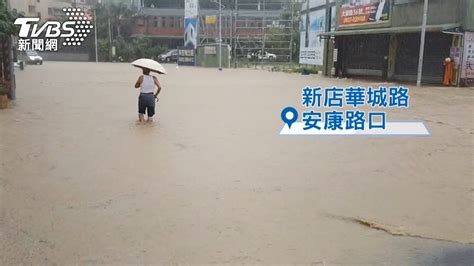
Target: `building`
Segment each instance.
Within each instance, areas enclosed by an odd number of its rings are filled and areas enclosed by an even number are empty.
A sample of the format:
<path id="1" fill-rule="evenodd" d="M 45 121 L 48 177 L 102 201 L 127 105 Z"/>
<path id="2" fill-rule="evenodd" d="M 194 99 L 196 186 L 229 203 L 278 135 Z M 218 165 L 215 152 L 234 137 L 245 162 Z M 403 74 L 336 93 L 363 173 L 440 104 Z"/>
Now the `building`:
<path id="1" fill-rule="evenodd" d="M 332 38 L 333 48 L 337 50 L 337 56 L 335 66 L 337 74 L 343 76 L 364 76 L 381 77 L 388 80 L 401 81 L 413 81 L 417 79 L 417 74 L 424 0 L 336 0 L 336 27 L 334 31 L 318 34 L 323 38 Z M 429 0 L 427 19 L 426 40 L 423 65 L 422 82 L 441 84 L 444 70 L 443 64 L 444 58 L 451 57 L 455 60 L 455 82 L 459 81 L 463 57 L 459 51 L 464 50 L 464 34 L 474 30 L 473 20 L 474 6 L 471 0 Z M 328 60 L 331 64 L 333 60 Z"/>
<path id="2" fill-rule="evenodd" d="M 223 8 L 221 12 L 222 26 L 222 36 L 223 42 L 232 46 L 239 50 L 241 54 L 245 54 L 248 50 L 261 48 L 261 43 L 264 36 L 269 34 L 268 26 L 284 24 L 281 20 L 282 14 L 288 11 L 288 4 L 292 1 L 286 0 L 242 0 L 238 1 L 230 0 L 222 0 Z M 132 0 L 133 5 L 138 11 L 139 17 L 136 21 L 133 27 L 133 36 L 138 37 L 149 37 L 159 39 L 162 43 L 166 44 L 170 47 L 176 47 L 183 44 L 184 28 L 184 1 L 174 1 L 162 0 L 148 1 Z M 207 1 L 199 1 L 198 28 L 198 36 L 200 44 L 211 43 L 215 43 L 219 36 L 218 25 L 218 4 L 209 0 Z"/>
<path id="3" fill-rule="evenodd" d="M 12 10 L 16 10 L 16 12 L 21 13 L 21 12 L 27 17 L 39 17 L 43 21 L 56 19 L 62 11 L 62 8 L 67 7 L 75 7 L 88 8 L 90 1 L 86 0 L 13 0 L 15 1 L 10 1 Z"/>

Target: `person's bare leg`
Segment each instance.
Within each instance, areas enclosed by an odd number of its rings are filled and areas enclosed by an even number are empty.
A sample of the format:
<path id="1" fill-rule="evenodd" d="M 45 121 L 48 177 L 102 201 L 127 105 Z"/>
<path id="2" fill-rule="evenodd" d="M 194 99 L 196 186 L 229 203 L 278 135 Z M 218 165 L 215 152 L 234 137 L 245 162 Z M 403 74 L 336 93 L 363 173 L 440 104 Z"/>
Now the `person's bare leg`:
<path id="1" fill-rule="evenodd" d="M 152 117 L 148 117 L 147 122 L 153 122 L 153 118 Z"/>
<path id="2" fill-rule="evenodd" d="M 139 120 L 139 122 L 144 122 L 145 121 L 144 116 L 143 114 L 139 114 L 138 116 Z"/>

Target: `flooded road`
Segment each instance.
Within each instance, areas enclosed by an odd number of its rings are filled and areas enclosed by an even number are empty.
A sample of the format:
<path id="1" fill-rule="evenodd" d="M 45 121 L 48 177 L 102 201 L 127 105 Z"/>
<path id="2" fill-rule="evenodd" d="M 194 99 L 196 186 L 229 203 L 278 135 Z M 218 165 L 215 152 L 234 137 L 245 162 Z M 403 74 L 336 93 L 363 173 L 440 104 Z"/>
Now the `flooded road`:
<path id="1" fill-rule="evenodd" d="M 219 71 L 211 69 L 166 66 L 169 76 L 159 76 L 163 87 L 154 124 L 137 124 L 137 90 L 132 87 L 141 72 L 127 64 L 45 62 L 44 66 L 30 66 L 17 73 L 18 99 L 12 108 L 0 111 L 0 192 L 1 264 L 132 264 L 177 263 L 188 264 L 223 263 L 343 265 L 386 265 L 451 264 L 455 259 L 461 265 L 468 265 L 474 258 L 473 233 L 473 89 L 462 88 L 411 87 L 411 107 L 407 110 L 389 110 L 388 120 L 423 120 L 433 136 L 427 137 L 379 138 L 373 137 L 285 137 L 277 135 L 281 128 L 280 112 L 287 105 L 300 105 L 301 88 L 305 86 L 322 86 L 377 85 L 368 83 L 245 69 Z"/>

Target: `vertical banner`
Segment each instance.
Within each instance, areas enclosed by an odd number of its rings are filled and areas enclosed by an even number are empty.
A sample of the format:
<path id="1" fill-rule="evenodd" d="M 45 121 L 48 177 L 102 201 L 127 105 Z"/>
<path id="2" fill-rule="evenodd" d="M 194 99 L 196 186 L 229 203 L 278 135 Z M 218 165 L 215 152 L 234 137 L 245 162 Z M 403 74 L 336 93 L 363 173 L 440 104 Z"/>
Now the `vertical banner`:
<path id="1" fill-rule="evenodd" d="M 185 47 L 195 49 L 197 48 L 197 19 L 195 18 L 185 18 L 184 24 L 185 28 L 184 45 Z"/>
<path id="2" fill-rule="evenodd" d="M 474 32 L 465 32 L 464 37 L 464 47 L 463 58 L 462 67 L 461 78 L 466 85 L 470 85 L 474 84 Z"/>
<path id="3" fill-rule="evenodd" d="M 325 32 L 326 17 L 326 13 L 325 9 L 319 9 L 309 13 L 309 20 L 307 17 L 308 15 L 301 15 L 302 21 L 300 29 L 300 44 L 300 64 L 319 65 L 323 66 L 324 50 L 324 40 L 318 34 Z M 308 21 L 310 23 L 307 25 Z"/>
<path id="4" fill-rule="evenodd" d="M 196 18 L 198 14 L 198 0 L 185 0 L 185 18 Z"/>
<path id="5" fill-rule="evenodd" d="M 185 12 L 184 25 L 185 29 L 184 38 L 184 46 L 188 48 L 197 49 L 198 31 L 197 25 L 198 9 L 198 0 L 185 0 Z"/>
<path id="6" fill-rule="evenodd" d="M 318 35 L 325 32 L 326 24 L 326 9 L 320 9 L 310 13 L 310 33 L 309 38 L 310 36 L 309 46 L 315 50 L 315 58 L 314 65 L 323 65 L 324 51 L 324 40 Z"/>

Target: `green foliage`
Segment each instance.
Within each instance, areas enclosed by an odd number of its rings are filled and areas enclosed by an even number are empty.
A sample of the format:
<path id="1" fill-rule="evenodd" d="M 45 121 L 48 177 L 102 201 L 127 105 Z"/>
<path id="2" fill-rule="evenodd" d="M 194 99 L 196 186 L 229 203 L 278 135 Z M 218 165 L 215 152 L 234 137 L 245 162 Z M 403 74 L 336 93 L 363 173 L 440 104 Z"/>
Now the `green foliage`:
<path id="1" fill-rule="evenodd" d="M 165 52 L 169 49 L 162 42 L 160 45 L 156 39 L 148 37 L 132 37 L 132 28 L 139 16 L 125 4 L 121 0 L 117 0 L 112 2 L 108 1 L 104 4 L 96 4 L 97 31 L 99 43 L 98 47 L 99 57 L 101 61 L 111 61 L 118 58 L 111 58 L 111 46 L 116 46 L 116 57 L 120 57 L 125 61 L 131 61 L 140 57 L 155 58 L 160 54 Z M 293 29 L 276 29 L 272 30 L 275 34 L 269 39 L 277 42 L 267 43 L 267 47 L 280 48 L 288 48 L 293 34 L 293 58 L 297 58 L 299 49 L 299 13 L 300 7 L 298 1 L 278 0 L 268 1 L 267 9 L 270 9 L 285 6 L 287 11 L 281 19 L 289 19 L 293 18 Z M 145 6 L 153 5 L 158 8 L 164 8 L 169 7 L 180 8 L 184 8 L 184 0 L 145 0 Z M 217 8 L 217 5 L 211 0 L 199 0 L 201 8 Z M 238 0 L 242 5 L 238 7 L 250 6 L 255 9 L 257 5 L 255 0 Z M 228 10 L 234 8 L 235 0 L 221 0 Z M 288 50 L 280 49 L 268 50 L 278 55 L 288 55 Z M 275 35 L 278 33 L 285 33 L 282 35 Z"/>
<path id="2" fill-rule="evenodd" d="M 266 48 L 278 48 L 276 49 L 269 49 L 270 51 L 278 56 L 288 56 L 288 50 L 291 41 L 293 41 L 292 50 L 291 52 L 294 59 L 298 58 L 299 50 L 300 35 L 299 30 L 299 17 L 300 3 L 292 2 L 288 3 L 289 7 L 286 11 L 282 16 L 281 19 L 286 20 L 287 28 L 280 28 L 276 27 L 270 29 L 271 35 L 270 33 L 268 40 L 270 41 L 266 44 Z"/>
<path id="3" fill-rule="evenodd" d="M 138 17 L 136 15 L 128 6 L 122 3 L 112 4 L 98 4 L 96 7 L 97 27 L 98 37 L 98 50 L 100 61 L 109 61 L 118 60 L 120 56 L 124 61 L 129 62 L 139 58 L 152 58 L 156 59 L 159 54 L 166 52 L 169 49 L 160 45 L 152 38 L 140 37 L 135 37 L 131 36 L 132 32 L 132 27 Z M 116 47 L 116 56 L 112 58 L 112 54 L 109 35 L 109 29 L 112 41 L 112 45 Z"/>
<path id="4" fill-rule="evenodd" d="M 298 73 L 303 73 L 304 70 L 308 71 L 309 74 L 318 74 L 318 70 L 319 72 L 321 69 L 321 67 L 317 66 L 297 66 L 292 69 L 293 72 Z"/>
<path id="5" fill-rule="evenodd" d="M 297 1 L 291 1 L 289 10 L 287 8 L 287 12 L 282 15 L 282 19 L 288 20 L 292 20 L 292 27 L 290 30 L 290 34 L 292 35 L 287 36 L 287 39 L 292 39 L 293 40 L 292 53 L 293 58 L 297 58 L 299 57 L 300 35 L 299 28 L 300 20 L 300 16 L 299 12 L 301 9 L 301 3 Z"/>
<path id="6" fill-rule="evenodd" d="M 0 2 L 0 37 L 8 37 L 12 35 L 16 35 L 17 33 L 17 29 L 15 25 L 13 24 L 14 20 L 14 17 L 11 12 L 7 9 L 6 2 L 2 0 Z"/>
<path id="7" fill-rule="evenodd" d="M 169 48 L 156 44 L 152 38 L 141 37 L 139 38 L 131 38 L 128 40 L 121 38 L 116 39 L 115 43 L 116 45 L 116 57 L 122 57 L 124 61 L 128 61 L 129 62 L 141 58 L 148 58 L 157 59 L 157 56 L 167 51 Z"/>
<path id="8" fill-rule="evenodd" d="M 97 46 L 99 57 L 101 60 L 102 61 L 111 61 L 110 54 L 110 44 L 108 40 L 106 39 L 98 39 L 98 48 Z"/>
<path id="9" fill-rule="evenodd" d="M 18 10 L 16 9 L 12 9 L 11 12 L 12 17 L 16 19 L 17 18 L 21 17 L 25 17 L 25 13 L 22 11 L 18 12 Z"/>

